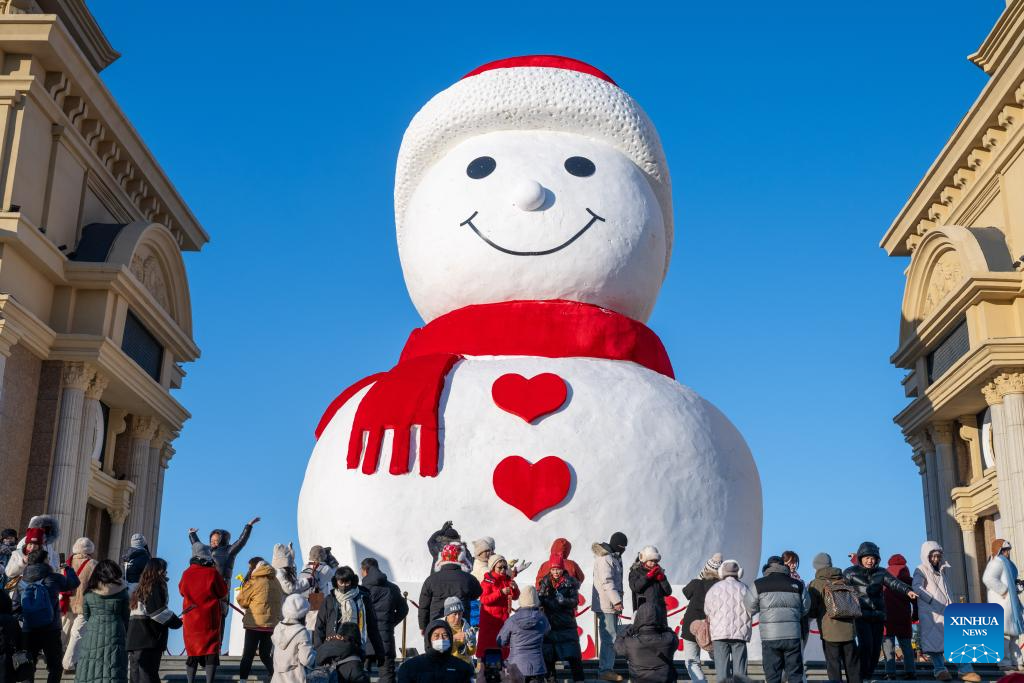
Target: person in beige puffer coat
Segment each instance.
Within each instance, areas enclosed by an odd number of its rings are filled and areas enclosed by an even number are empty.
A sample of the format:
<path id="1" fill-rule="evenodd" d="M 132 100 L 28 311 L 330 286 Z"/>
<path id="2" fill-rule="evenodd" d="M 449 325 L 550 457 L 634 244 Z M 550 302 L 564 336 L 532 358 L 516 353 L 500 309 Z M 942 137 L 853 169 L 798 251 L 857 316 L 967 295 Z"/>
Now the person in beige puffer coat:
<path id="1" fill-rule="evenodd" d="M 269 672 L 273 673 L 272 646 L 272 633 L 282 618 L 282 604 L 284 600 L 284 593 L 277 579 L 276 571 L 261 558 L 255 557 L 250 560 L 250 571 L 236 597 L 237 604 L 245 610 L 243 625 L 245 632 L 243 650 L 239 667 L 239 679 L 244 682 L 250 672 L 253 659 L 258 649 L 260 659 Z"/>
<path id="2" fill-rule="evenodd" d="M 743 604 L 748 588 L 741 580 L 744 571 L 736 560 L 725 560 L 718 569 L 721 580 L 710 587 L 705 595 L 704 608 L 708 623 L 712 642 L 716 676 L 723 680 L 727 677 L 745 677 L 747 673 L 747 644 L 751 637 L 752 620 Z"/>
<path id="3" fill-rule="evenodd" d="M 316 652 L 313 648 L 311 634 L 305 627 L 304 622 L 309 609 L 309 603 L 301 594 L 292 594 L 286 598 L 282 607 L 282 618 L 275 628 L 272 636 L 273 652 L 273 671 L 271 683 L 306 683 L 306 675 L 316 665 Z"/>
<path id="4" fill-rule="evenodd" d="M 70 596 L 68 613 L 64 616 L 63 626 L 67 640 L 67 644 L 63 659 L 63 666 L 65 670 L 74 670 L 77 664 L 79 648 L 86 624 L 83 611 L 85 587 L 97 564 L 94 558 L 95 548 L 94 542 L 85 536 L 76 540 L 72 548 L 73 553 L 68 564 L 75 572 L 79 579 L 80 585 Z"/>

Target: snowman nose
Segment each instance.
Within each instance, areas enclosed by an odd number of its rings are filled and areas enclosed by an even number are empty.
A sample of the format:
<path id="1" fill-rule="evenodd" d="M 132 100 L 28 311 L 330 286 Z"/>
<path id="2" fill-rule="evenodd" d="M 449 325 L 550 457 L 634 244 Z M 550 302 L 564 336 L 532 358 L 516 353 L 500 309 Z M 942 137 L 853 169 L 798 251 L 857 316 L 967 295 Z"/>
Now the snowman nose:
<path id="1" fill-rule="evenodd" d="M 533 211 L 539 209 L 544 203 L 546 196 L 546 191 L 539 183 L 533 180 L 524 179 L 517 182 L 512 189 L 511 196 L 513 205 L 525 211 Z"/>

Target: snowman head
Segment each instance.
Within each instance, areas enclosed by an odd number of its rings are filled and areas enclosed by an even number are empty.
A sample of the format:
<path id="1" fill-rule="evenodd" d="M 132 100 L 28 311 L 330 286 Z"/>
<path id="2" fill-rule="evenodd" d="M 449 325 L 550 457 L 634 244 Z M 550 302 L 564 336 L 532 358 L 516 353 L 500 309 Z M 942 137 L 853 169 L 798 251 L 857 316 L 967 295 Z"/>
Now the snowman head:
<path id="1" fill-rule="evenodd" d="M 657 132 L 639 105 L 607 76 L 589 65 L 563 57 L 535 56 L 501 60 L 479 68 L 433 98 L 416 114 L 403 139 L 396 173 L 395 202 L 399 252 L 408 289 L 418 311 L 428 321 L 463 306 L 504 301 L 566 299 L 599 305 L 644 322 L 649 317 L 668 266 L 672 242 L 672 211 L 669 173 Z"/>

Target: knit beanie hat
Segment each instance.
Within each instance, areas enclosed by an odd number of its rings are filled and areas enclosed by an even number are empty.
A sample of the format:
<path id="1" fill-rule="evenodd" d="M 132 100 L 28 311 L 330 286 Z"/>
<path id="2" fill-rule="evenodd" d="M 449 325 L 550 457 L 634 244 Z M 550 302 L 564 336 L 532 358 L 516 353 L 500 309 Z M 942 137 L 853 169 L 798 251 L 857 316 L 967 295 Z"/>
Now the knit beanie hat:
<path id="1" fill-rule="evenodd" d="M 440 554 L 440 559 L 442 563 L 459 563 L 462 550 L 462 546 L 452 543 L 444 546 Z"/>
<path id="2" fill-rule="evenodd" d="M 41 545 L 43 545 L 45 541 L 45 535 L 43 529 L 39 528 L 30 528 L 26 530 L 25 537 L 25 543 L 35 543 Z"/>
<path id="3" fill-rule="evenodd" d="M 719 577 L 719 570 L 723 561 L 722 553 L 714 553 L 707 561 L 701 571 L 700 577 L 709 579 Z"/>
<path id="4" fill-rule="evenodd" d="M 276 569 L 283 569 L 293 565 L 294 557 L 294 553 L 292 545 L 274 544 L 271 565 Z"/>
<path id="5" fill-rule="evenodd" d="M 200 542 L 196 542 L 192 544 L 192 557 L 209 562 L 213 562 L 213 557 L 209 546 Z"/>
<path id="6" fill-rule="evenodd" d="M 148 544 L 146 539 L 144 535 L 140 533 L 136 533 L 131 536 L 130 543 L 131 548 L 141 549 L 146 548 Z"/>
<path id="7" fill-rule="evenodd" d="M 480 555 L 487 551 L 494 552 L 495 548 L 495 540 L 490 537 L 484 537 L 471 542 L 471 551 L 474 558 L 479 558 Z"/>
<path id="8" fill-rule="evenodd" d="M 408 204 L 425 171 L 450 149 L 467 139 L 487 132 L 541 130 L 573 133 L 602 141 L 632 160 L 648 180 L 662 210 L 666 234 L 667 256 L 672 252 L 673 218 L 669 170 L 658 133 L 641 107 L 606 74 L 584 62 L 555 55 L 532 55 L 498 60 L 479 67 L 433 97 L 413 118 L 404 135 L 398 157 L 394 193 L 395 215 L 398 237 L 401 243 Z"/>
<path id="9" fill-rule="evenodd" d="M 81 537 L 75 541 L 72 547 L 72 553 L 79 555 L 87 555 L 92 556 L 95 552 L 95 545 L 93 541 L 86 537 Z"/>
<path id="10" fill-rule="evenodd" d="M 528 584 L 520 588 L 520 593 L 519 604 L 520 608 L 537 608 L 539 604 L 538 595 L 536 589 L 533 585 Z"/>
<path id="11" fill-rule="evenodd" d="M 659 562 L 661 559 L 661 554 L 655 546 L 646 546 L 639 552 L 639 559 L 641 562 L 652 561 Z"/>
<path id="12" fill-rule="evenodd" d="M 812 567 L 815 571 L 832 566 L 832 559 L 830 555 L 822 552 L 815 555 L 812 561 Z"/>
<path id="13" fill-rule="evenodd" d="M 499 554 L 492 554 L 488 559 L 487 563 L 488 571 L 493 571 L 496 566 L 499 562 L 507 562 L 505 557 Z"/>
<path id="14" fill-rule="evenodd" d="M 737 560 L 727 560 L 722 562 L 718 570 L 718 574 L 721 579 L 725 579 L 727 577 L 733 577 L 737 579 L 741 579 L 743 575 L 743 570 Z"/>
<path id="15" fill-rule="evenodd" d="M 289 594 L 285 599 L 282 606 L 282 616 L 287 620 L 293 622 L 302 622 L 309 610 L 309 604 L 307 599 L 300 594 Z"/>
<path id="16" fill-rule="evenodd" d="M 628 544 L 627 536 L 621 532 L 615 532 L 610 536 L 609 546 L 616 552 L 622 553 Z"/>
<path id="17" fill-rule="evenodd" d="M 451 614 L 464 612 L 464 605 L 461 599 L 454 596 L 450 596 L 445 599 L 443 607 L 443 616 L 446 617 Z"/>
<path id="18" fill-rule="evenodd" d="M 565 561 L 564 556 L 560 553 L 555 553 L 550 556 L 548 563 L 548 568 L 559 568 L 564 570 L 565 566 Z"/>

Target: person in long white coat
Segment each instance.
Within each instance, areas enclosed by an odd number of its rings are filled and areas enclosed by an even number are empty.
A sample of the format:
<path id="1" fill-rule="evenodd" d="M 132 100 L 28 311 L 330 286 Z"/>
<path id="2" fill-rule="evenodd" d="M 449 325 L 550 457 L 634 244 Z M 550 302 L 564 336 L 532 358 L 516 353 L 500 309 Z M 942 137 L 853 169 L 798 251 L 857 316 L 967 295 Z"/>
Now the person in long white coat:
<path id="1" fill-rule="evenodd" d="M 934 675 L 937 680 L 950 680 L 951 676 L 946 666 L 944 656 L 944 623 L 943 614 L 945 607 L 952 602 L 947 573 L 950 566 L 945 560 L 942 547 L 934 541 L 927 541 L 922 544 L 920 553 L 921 563 L 914 571 L 912 582 L 912 589 L 918 596 L 918 604 L 921 644 L 922 651 L 928 656 L 933 665 Z M 959 675 L 962 680 L 976 683 L 981 680 L 970 663 L 959 663 Z"/>
<path id="2" fill-rule="evenodd" d="M 1004 539 L 996 539 L 991 543 L 992 555 L 983 575 L 983 580 L 988 592 L 988 602 L 1002 605 L 1004 612 L 1004 657 L 999 666 L 1004 670 L 1018 669 L 1024 671 L 1024 662 L 1020 648 L 1017 644 L 1017 640 L 1024 632 L 1024 611 L 1019 594 L 1022 589 L 1017 568 L 1010 558 L 1011 544 Z"/>

